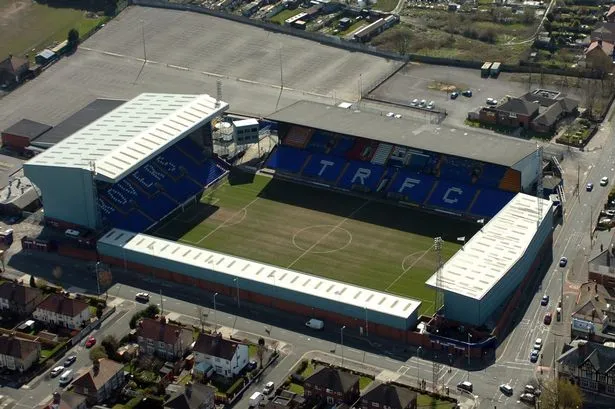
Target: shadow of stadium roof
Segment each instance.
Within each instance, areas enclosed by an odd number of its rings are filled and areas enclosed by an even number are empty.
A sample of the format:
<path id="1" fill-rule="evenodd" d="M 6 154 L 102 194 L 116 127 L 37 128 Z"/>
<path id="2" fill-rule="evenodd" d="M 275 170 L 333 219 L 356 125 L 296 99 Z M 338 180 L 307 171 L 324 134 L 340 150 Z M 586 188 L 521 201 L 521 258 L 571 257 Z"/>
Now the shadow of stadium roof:
<path id="1" fill-rule="evenodd" d="M 493 135 L 475 131 L 431 124 L 415 120 L 389 118 L 383 115 L 349 109 L 308 101 L 299 101 L 270 115 L 265 119 L 303 126 L 351 136 L 367 138 L 398 145 L 497 164 L 509 167 L 514 165 L 538 149 L 534 143 L 524 140 L 505 136 Z"/>

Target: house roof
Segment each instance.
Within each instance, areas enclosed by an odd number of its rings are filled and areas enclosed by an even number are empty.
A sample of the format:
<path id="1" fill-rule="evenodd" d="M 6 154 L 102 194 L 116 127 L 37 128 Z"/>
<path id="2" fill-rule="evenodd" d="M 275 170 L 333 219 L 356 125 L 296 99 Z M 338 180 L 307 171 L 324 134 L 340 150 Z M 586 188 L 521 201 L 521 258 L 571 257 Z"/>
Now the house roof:
<path id="1" fill-rule="evenodd" d="M 24 137 L 33 140 L 35 139 L 47 131 L 51 129 L 51 126 L 34 121 L 26 119 L 22 119 L 8 128 L 1 133 L 4 133 Z"/>
<path id="2" fill-rule="evenodd" d="M 166 319 L 158 320 L 151 318 L 144 318 L 139 322 L 137 330 L 137 335 L 147 339 L 158 341 L 162 341 L 166 344 L 175 344 L 178 338 L 185 332 L 192 334 L 191 331 L 181 326 L 166 322 Z"/>
<path id="3" fill-rule="evenodd" d="M 191 386 L 191 392 L 186 393 L 186 390 L 174 393 L 164 404 L 164 409 L 199 409 L 200 405 L 205 402 L 210 401 L 214 399 L 215 391 L 213 387 L 199 383 L 196 383 Z"/>
<path id="4" fill-rule="evenodd" d="M 502 111 L 520 114 L 527 115 L 531 115 L 538 111 L 540 106 L 536 103 L 520 98 L 510 98 L 507 102 L 501 105 L 496 108 L 498 111 Z"/>
<path id="5" fill-rule="evenodd" d="M 17 358 L 23 359 L 29 356 L 32 352 L 37 350 L 41 345 L 37 342 L 15 337 L 13 336 L 2 335 L 0 338 L 0 355 L 6 355 L 11 356 Z"/>
<path id="6" fill-rule="evenodd" d="M 303 382 L 328 388 L 336 392 L 347 393 L 353 386 L 359 382 L 359 376 L 354 374 L 326 366 L 324 366 L 307 378 Z"/>
<path id="7" fill-rule="evenodd" d="M 12 74 L 17 74 L 21 67 L 28 64 L 28 60 L 24 58 L 9 55 L 9 56 L 0 62 L 0 72 L 6 72 Z"/>
<path id="8" fill-rule="evenodd" d="M 44 405 L 39 409 L 74 409 L 83 405 L 87 397 L 70 391 L 64 391 L 60 397 L 60 401 L 59 405 L 54 404 L 53 400 L 49 403 Z"/>
<path id="9" fill-rule="evenodd" d="M 608 17 L 613 16 L 611 15 L 615 14 L 615 5 L 612 5 L 609 9 L 606 15 Z"/>
<path id="10" fill-rule="evenodd" d="M 89 308 L 88 304 L 83 301 L 71 298 L 69 298 L 59 294 L 51 294 L 38 305 L 37 309 L 40 309 L 56 313 L 60 315 L 74 317 L 80 314 L 84 310 Z"/>
<path id="11" fill-rule="evenodd" d="M 86 373 L 84 373 L 73 382 L 73 386 L 78 386 L 84 388 L 88 388 L 88 390 L 97 391 L 109 381 L 114 376 L 119 372 L 123 371 L 124 365 L 107 358 L 103 358 L 98 361 L 99 368 L 96 371 L 93 365 Z"/>
<path id="12" fill-rule="evenodd" d="M 24 306 L 42 295 L 42 291 L 39 289 L 25 286 L 9 282 L 5 282 L 0 285 L 0 299 L 4 299 L 9 300 L 9 304 L 16 304 L 20 306 Z"/>
<path id="13" fill-rule="evenodd" d="M 194 351 L 231 361 L 240 343 L 225 339 L 219 334 L 214 336 L 202 333 L 200 333 L 193 349 Z"/>
<path id="14" fill-rule="evenodd" d="M 615 37 L 615 23 L 609 22 L 603 22 L 598 24 L 591 34 L 590 38 L 593 40 L 614 41 L 613 40 Z"/>
<path id="15" fill-rule="evenodd" d="M 559 357 L 557 361 L 562 364 L 571 367 L 578 368 L 589 362 L 597 372 L 604 374 L 610 372 L 615 365 L 615 348 L 596 343 L 583 341 L 577 341 L 575 345 Z"/>
<path id="16" fill-rule="evenodd" d="M 377 386 L 369 390 L 362 396 L 362 400 L 369 402 L 376 402 L 380 404 L 380 407 L 388 407 L 392 409 L 404 409 L 408 407 L 412 401 L 417 400 L 417 393 L 409 389 L 390 384 L 378 384 Z"/>
<path id="17" fill-rule="evenodd" d="M 601 49 L 606 55 L 611 56 L 613 55 L 614 49 L 614 44 L 610 42 L 606 41 L 593 40 L 585 50 L 586 55 L 592 51 L 596 49 Z"/>

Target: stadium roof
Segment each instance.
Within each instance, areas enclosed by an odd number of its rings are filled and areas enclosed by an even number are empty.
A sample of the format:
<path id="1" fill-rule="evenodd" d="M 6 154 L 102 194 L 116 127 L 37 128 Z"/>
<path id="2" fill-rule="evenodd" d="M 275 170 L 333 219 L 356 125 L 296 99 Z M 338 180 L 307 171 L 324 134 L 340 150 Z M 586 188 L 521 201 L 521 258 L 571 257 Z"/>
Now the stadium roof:
<path id="1" fill-rule="evenodd" d="M 143 234 L 138 234 L 118 229 L 113 229 L 102 238 L 99 243 L 123 248 L 127 251 L 139 253 L 214 271 L 231 276 L 275 286 L 330 300 L 344 303 L 377 312 L 403 318 L 409 318 L 422 304 L 418 301 L 368 289 L 299 272 L 282 268 L 191 246 Z"/>
<path id="2" fill-rule="evenodd" d="M 34 140 L 31 144 L 36 147 L 46 149 L 68 137 L 111 111 L 126 102 L 125 100 L 103 99 L 97 99 L 92 102 Z"/>
<path id="3" fill-rule="evenodd" d="M 446 291 L 452 292 L 475 299 L 481 300 L 518 261 L 524 254 L 530 245 L 531 241 L 551 207 L 550 201 L 519 193 L 492 219 L 478 232 L 456 253 L 445 263 L 441 270 L 440 288 Z M 436 273 L 427 280 L 426 284 L 431 287 L 436 288 Z"/>
<path id="4" fill-rule="evenodd" d="M 497 164 L 510 167 L 537 150 L 536 144 L 521 139 L 440 126 L 401 119 L 390 118 L 379 114 L 349 109 L 308 101 L 299 101 L 270 115 L 266 119 L 274 121 L 290 123 L 337 133 L 377 140 L 400 145 Z"/>
<path id="5" fill-rule="evenodd" d="M 95 166 L 97 179 L 113 182 L 117 181 L 140 165 L 151 156 L 163 150 L 169 145 L 186 135 L 199 126 L 219 115 L 228 108 L 228 104 L 220 101 L 218 105 L 216 99 L 207 95 L 158 94 L 144 93 L 127 102 L 38 155 L 28 162 L 29 166 L 48 166 L 90 169 L 93 162 Z"/>

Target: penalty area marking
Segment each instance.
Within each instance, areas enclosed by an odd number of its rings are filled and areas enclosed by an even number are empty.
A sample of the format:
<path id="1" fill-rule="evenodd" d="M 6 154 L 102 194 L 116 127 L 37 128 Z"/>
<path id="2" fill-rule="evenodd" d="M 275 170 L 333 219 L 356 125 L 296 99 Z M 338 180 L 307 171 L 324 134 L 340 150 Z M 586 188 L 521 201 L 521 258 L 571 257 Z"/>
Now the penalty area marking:
<path id="1" fill-rule="evenodd" d="M 385 291 L 387 291 L 403 277 L 410 270 L 420 261 L 428 254 L 430 249 L 428 249 L 428 250 L 416 252 L 406 256 L 402 262 L 402 273 L 387 287 L 386 287 Z M 406 260 L 420 253 L 422 253 L 419 257 L 414 260 L 415 261 L 406 268 L 405 269 Z"/>
<path id="2" fill-rule="evenodd" d="M 343 250 L 347 247 L 352 243 L 353 237 L 351 233 L 346 229 L 339 226 L 331 225 L 313 225 L 301 229 L 294 234 L 291 240 L 294 246 L 301 251 L 305 252 L 311 249 L 312 254 L 327 254 Z M 310 230 L 315 229 L 320 229 L 322 228 L 329 229 L 329 233 L 326 236 L 330 235 L 333 231 L 338 230 L 344 232 L 347 236 L 346 242 L 342 245 L 340 247 L 328 250 L 314 251 L 313 246 L 307 249 L 297 244 L 297 237 L 303 233 Z M 318 244 L 322 240 L 322 236 L 321 238 L 317 243 Z"/>

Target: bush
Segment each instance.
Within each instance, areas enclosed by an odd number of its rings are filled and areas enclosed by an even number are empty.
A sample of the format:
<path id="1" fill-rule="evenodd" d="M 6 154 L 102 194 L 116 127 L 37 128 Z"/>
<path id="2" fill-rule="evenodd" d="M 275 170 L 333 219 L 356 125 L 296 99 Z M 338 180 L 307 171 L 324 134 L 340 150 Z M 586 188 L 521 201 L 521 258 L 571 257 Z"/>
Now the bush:
<path id="1" fill-rule="evenodd" d="M 301 385 L 303 385 L 304 381 L 304 377 L 298 373 L 292 373 L 290 377 L 292 382 Z"/>
<path id="2" fill-rule="evenodd" d="M 225 393 L 228 396 L 232 396 L 239 389 L 245 384 L 245 378 L 241 377 L 230 386 Z"/>
<path id="3" fill-rule="evenodd" d="M 298 366 L 295 372 L 296 374 L 300 374 L 304 372 L 308 365 L 308 360 L 302 360 Z"/>

